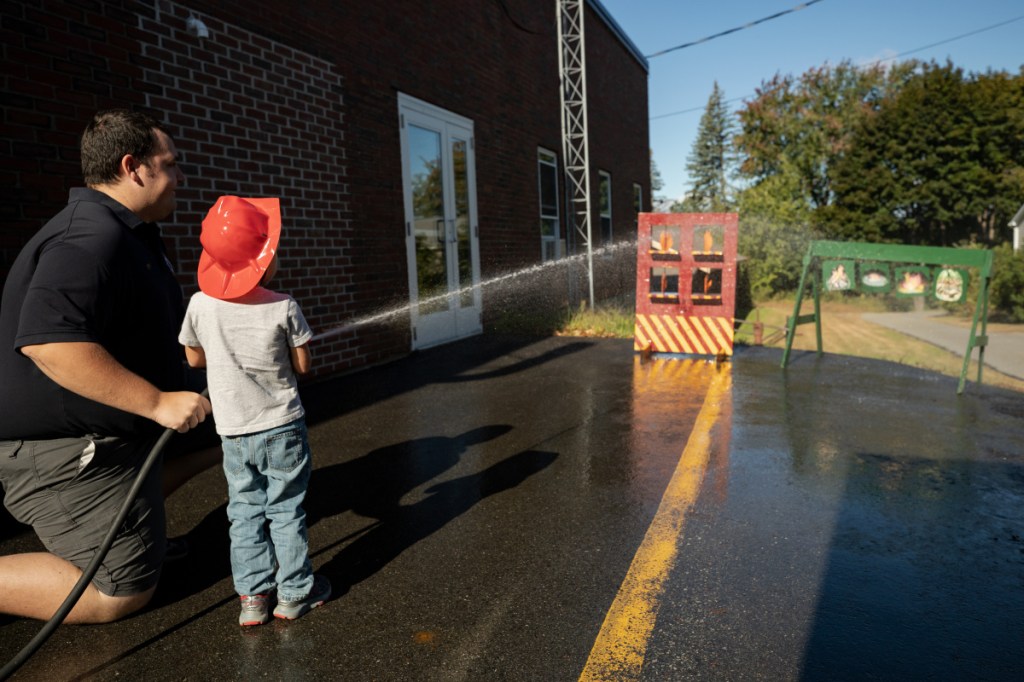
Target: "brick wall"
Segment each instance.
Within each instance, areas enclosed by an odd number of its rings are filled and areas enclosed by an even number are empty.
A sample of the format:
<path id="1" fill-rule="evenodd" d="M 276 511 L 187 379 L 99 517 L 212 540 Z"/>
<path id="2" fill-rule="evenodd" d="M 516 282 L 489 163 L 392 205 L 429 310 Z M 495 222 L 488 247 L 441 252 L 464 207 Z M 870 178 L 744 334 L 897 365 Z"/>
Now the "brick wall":
<path id="1" fill-rule="evenodd" d="M 60 3 L 29 3 L 4 1 L 0 40 L 2 51 L 3 118 L 0 122 L 0 156 L 4 161 L 0 174 L 0 217 L 4 221 L 0 236 L 0 277 L 4 278 L 17 252 L 41 224 L 65 205 L 69 188 L 82 184 L 77 145 L 83 125 L 96 110 L 116 106 L 142 106 L 146 95 L 140 85 L 141 73 L 133 58 L 142 35 L 134 21 L 135 3 L 111 2 L 91 10 Z"/>
<path id="2" fill-rule="evenodd" d="M 606 25 L 592 20 L 586 27 L 586 48 L 589 148 L 591 167 L 612 173 L 613 231 L 617 238 L 636 238 L 636 221 L 633 212 L 633 184 L 639 184 L 644 191 L 644 211 L 650 211 L 650 189 L 649 130 L 646 75 L 638 77 L 639 68 L 621 43 L 615 39 Z"/>
<path id="3" fill-rule="evenodd" d="M 143 81 L 147 83 L 146 106 L 162 113 L 176 135 L 188 181 L 173 222 L 163 228 L 189 294 L 195 290 L 194 275 L 201 249 L 197 235 L 203 217 L 219 195 L 280 196 L 283 223 L 278 272 L 273 286 L 294 295 L 315 331 L 339 325 L 355 315 L 353 285 L 360 275 L 352 247 L 355 236 L 349 210 L 348 162 L 346 158 L 344 80 L 331 62 L 206 14 L 201 17 L 211 36 L 203 40 L 187 33 L 186 22 L 192 11 L 176 3 L 160 2 L 158 12 L 140 18 L 140 29 L 147 39 L 137 60 Z M 374 347 L 353 337 L 338 339 L 317 348 L 317 372 L 326 373 L 374 362 Z"/>
<path id="4" fill-rule="evenodd" d="M 186 292 L 193 292 L 200 220 L 219 194 L 281 196 L 284 224 L 278 286 L 296 296 L 317 332 L 408 303 L 408 286 L 397 95 L 400 91 L 473 120 L 482 272 L 484 278 L 540 260 L 537 184 L 537 147 L 561 151 L 555 4 L 549 0 L 337 2 L 282 3 L 271 0 L 212 0 L 202 3 L 126 0 L 4 3 L 2 26 L 4 102 L 0 103 L 0 200 L 0 279 L 25 240 L 66 202 L 68 188 L 81 184 L 76 141 L 95 110 L 117 106 L 150 108 L 170 123 L 188 177 L 174 221 L 164 225 Z M 649 197 L 646 73 L 594 13 L 589 11 L 586 27 L 591 165 L 608 170 L 613 178 L 613 224 L 618 239 L 633 236 L 632 185 L 637 181 Z M 377 363 L 409 351 L 408 315 L 399 313 L 382 323 L 356 327 L 315 347 L 319 371 L 326 374 Z M 186 32 L 186 20 L 193 11 L 209 28 L 211 36 L 203 41 Z M 501 313 L 487 306 L 494 297 L 484 288 L 484 315 Z"/>

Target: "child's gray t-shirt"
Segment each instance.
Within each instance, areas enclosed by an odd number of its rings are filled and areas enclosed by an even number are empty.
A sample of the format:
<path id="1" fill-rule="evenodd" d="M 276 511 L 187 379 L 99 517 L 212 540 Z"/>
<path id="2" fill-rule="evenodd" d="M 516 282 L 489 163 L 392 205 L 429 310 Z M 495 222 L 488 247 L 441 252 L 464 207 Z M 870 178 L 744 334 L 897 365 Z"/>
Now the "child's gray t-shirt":
<path id="1" fill-rule="evenodd" d="M 258 287 L 239 299 L 220 300 L 198 292 L 191 297 L 179 338 L 180 344 L 203 349 L 206 357 L 208 386 L 218 435 L 233 436 L 255 433 L 286 424 L 304 416 L 289 348 L 303 345 L 312 338 L 312 333 L 297 303 L 288 295 Z"/>

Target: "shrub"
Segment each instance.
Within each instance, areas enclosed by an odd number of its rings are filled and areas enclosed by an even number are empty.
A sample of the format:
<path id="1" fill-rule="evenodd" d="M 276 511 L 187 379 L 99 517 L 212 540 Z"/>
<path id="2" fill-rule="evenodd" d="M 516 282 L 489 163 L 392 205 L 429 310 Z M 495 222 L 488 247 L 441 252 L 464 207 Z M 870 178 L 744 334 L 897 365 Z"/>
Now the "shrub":
<path id="1" fill-rule="evenodd" d="M 1013 253 L 1012 248 L 1009 244 L 1003 244 L 994 249 L 993 271 L 989 289 L 989 297 L 990 307 L 995 310 L 999 318 L 1015 323 L 1024 323 L 1024 252 Z"/>

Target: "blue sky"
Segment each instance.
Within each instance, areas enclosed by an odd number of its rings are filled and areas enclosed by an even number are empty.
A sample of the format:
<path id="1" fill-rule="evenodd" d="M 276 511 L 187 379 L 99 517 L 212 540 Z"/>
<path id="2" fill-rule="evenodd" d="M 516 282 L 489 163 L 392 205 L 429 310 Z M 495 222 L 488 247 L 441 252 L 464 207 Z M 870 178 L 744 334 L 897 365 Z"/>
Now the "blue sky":
<path id="1" fill-rule="evenodd" d="M 717 81 L 731 110 L 737 111 L 762 83 L 778 73 L 798 76 L 810 68 L 845 60 L 861 65 L 907 53 L 899 59 L 949 61 L 969 72 L 983 72 L 990 69 L 1017 73 L 1024 63 L 1024 0 L 822 0 L 805 8 L 707 42 L 649 58 L 650 145 L 665 186 L 661 193 L 670 198 L 680 198 L 689 186 L 685 167 L 713 82 Z M 807 0 L 600 0 L 641 52 L 647 55 L 723 32 L 799 6 Z M 1017 21 L 972 35 L 960 36 L 1013 19 Z"/>

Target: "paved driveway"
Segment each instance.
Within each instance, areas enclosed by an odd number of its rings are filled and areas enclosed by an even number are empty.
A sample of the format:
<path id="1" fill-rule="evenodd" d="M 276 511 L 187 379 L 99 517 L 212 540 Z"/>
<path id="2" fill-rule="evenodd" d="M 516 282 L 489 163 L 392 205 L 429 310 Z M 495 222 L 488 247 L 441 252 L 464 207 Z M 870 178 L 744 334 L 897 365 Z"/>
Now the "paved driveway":
<path id="1" fill-rule="evenodd" d="M 940 321 L 945 315 L 941 310 L 903 313 L 866 313 L 861 316 L 864 320 L 890 328 L 907 335 L 915 337 L 951 351 L 963 357 L 969 340 L 970 328 Z M 986 365 L 1006 375 L 1024 380 L 1024 325 L 1019 325 L 1020 331 L 1016 331 L 1009 325 L 999 325 L 998 329 L 990 325 L 988 329 L 989 343 L 985 349 L 984 361 Z M 976 360 L 979 354 L 976 350 L 971 357 Z M 980 324 L 976 333 L 981 334 Z"/>
<path id="2" fill-rule="evenodd" d="M 168 501 L 171 533 L 187 535 L 194 550 L 186 560 L 168 566 L 157 599 L 144 613 L 112 625 L 63 627 L 17 676 L 24 680 L 119 679 L 471 680 L 1016 679 L 1024 665 L 1024 407 L 1021 394 L 972 383 L 958 397 L 955 379 L 879 361 L 796 352 L 782 371 L 780 350 L 742 349 L 724 366 L 700 360 L 639 360 L 629 342 L 481 337 L 415 354 L 402 361 L 304 389 L 316 466 L 307 503 L 313 563 L 335 583 L 336 598 L 300 620 L 241 629 L 229 577 L 223 475 L 214 469 L 195 479 Z M 37 631 L 39 623 L 5 618 L 0 621 L 0 657 L 9 658 Z M 31 534 L 9 534 L 0 541 L 0 553 L 37 548 Z"/>

